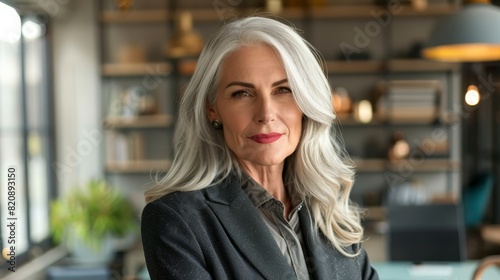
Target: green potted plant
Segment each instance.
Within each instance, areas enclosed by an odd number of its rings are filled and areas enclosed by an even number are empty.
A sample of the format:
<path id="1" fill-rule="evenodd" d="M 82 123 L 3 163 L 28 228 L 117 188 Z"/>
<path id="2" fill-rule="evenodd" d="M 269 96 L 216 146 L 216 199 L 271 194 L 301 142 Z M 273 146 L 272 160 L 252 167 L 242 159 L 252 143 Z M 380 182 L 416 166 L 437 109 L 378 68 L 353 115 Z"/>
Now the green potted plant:
<path id="1" fill-rule="evenodd" d="M 104 180 L 91 180 L 82 188 L 74 188 L 63 198 L 52 202 L 50 219 L 52 236 L 55 242 L 60 243 L 62 242 L 72 251 L 74 259 L 80 262 L 105 262 L 110 260 L 114 251 L 112 244 L 113 238 L 119 238 L 136 231 L 137 227 L 133 205 L 119 193 L 111 188 Z"/>

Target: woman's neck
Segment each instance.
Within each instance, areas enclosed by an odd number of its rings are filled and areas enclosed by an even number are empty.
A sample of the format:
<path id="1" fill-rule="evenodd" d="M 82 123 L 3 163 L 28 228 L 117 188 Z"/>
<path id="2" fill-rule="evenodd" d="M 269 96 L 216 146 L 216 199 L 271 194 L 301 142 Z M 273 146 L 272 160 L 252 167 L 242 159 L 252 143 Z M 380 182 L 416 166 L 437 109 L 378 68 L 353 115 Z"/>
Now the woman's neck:
<path id="1" fill-rule="evenodd" d="M 286 191 L 283 180 L 283 172 L 284 164 L 275 165 L 271 166 L 257 166 L 249 164 L 245 164 L 245 162 L 240 162 L 240 166 L 244 172 L 248 174 L 252 179 L 258 183 L 276 199 L 282 202 L 285 207 L 285 212 L 287 217 L 291 207 L 290 199 Z"/>

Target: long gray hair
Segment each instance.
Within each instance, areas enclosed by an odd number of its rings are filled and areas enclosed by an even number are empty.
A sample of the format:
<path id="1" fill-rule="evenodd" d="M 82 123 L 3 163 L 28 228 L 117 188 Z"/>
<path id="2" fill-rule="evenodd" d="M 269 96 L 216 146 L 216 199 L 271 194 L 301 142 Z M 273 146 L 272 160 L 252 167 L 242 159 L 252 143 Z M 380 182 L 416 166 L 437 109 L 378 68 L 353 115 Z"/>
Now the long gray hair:
<path id="1" fill-rule="evenodd" d="M 306 203 L 315 223 L 315 228 L 319 228 L 335 247 L 348 256 L 358 255 L 347 252 L 345 247 L 361 241 L 363 230 L 360 224 L 359 211 L 348 199 L 353 183 L 354 172 L 335 123 L 335 116 L 331 101 L 331 88 L 323 70 L 320 65 L 321 58 L 317 51 L 291 27 L 278 21 L 262 17 L 249 17 L 234 21 L 223 26 L 205 46 L 199 58 L 196 69 L 181 99 L 174 140 L 175 156 L 170 170 L 155 186 L 145 192 L 146 201 L 150 202 L 172 192 L 200 190 L 219 183 L 232 173 L 239 174 L 239 168 L 231 151 L 225 143 L 221 130 L 214 129 L 209 122 L 206 108 L 207 102 L 214 104 L 222 63 L 229 54 L 244 46 L 263 44 L 273 47 L 281 57 L 294 98 L 305 117 L 301 139 L 296 150 L 285 162 L 285 184 L 292 184 Z"/>

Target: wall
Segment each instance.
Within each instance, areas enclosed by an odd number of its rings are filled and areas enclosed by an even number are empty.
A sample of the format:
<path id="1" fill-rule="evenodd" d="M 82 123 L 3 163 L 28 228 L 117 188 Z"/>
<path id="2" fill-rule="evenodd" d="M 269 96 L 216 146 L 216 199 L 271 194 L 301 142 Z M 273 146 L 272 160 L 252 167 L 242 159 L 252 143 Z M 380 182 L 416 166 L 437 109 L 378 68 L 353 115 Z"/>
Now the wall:
<path id="1" fill-rule="evenodd" d="M 54 89 L 57 154 L 56 161 L 53 165 L 57 175 L 60 192 L 63 193 L 70 187 L 81 184 L 92 178 L 102 177 L 103 168 L 100 156 L 101 152 L 102 134 L 100 123 L 100 93 L 98 34 L 96 15 L 97 11 L 97 0 L 91 0 L 83 1 L 69 0 L 67 1 L 58 1 L 64 4 L 55 3 L 51 9 L 52 15 Z"/>

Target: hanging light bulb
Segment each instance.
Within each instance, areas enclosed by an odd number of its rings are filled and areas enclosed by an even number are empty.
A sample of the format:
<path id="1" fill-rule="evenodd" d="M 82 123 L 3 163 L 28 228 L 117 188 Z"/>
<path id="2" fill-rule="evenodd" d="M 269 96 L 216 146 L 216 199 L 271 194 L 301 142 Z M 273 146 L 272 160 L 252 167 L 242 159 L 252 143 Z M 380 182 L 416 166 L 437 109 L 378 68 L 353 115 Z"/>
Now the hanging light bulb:
<path id="1" fill-rule="evenodd" d="M 45 32 L 45 26 L 42 24 L 32 19 L 28 19 L 22 22 L 22 33 L 24 37 L 28 40 L 31 40 L 36 39 L 42 36 Z"/>
<path id="2" fill-rule="evenodd" d="M 465 101 L 467 105 L 471 106 L 475 106 L 479 103 L 480 99 L 480 95 L 477 86 L 473 85 L 469 85 L 465 96 Z"/>

